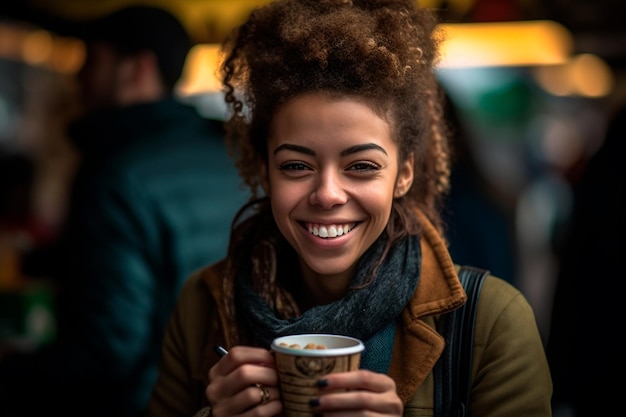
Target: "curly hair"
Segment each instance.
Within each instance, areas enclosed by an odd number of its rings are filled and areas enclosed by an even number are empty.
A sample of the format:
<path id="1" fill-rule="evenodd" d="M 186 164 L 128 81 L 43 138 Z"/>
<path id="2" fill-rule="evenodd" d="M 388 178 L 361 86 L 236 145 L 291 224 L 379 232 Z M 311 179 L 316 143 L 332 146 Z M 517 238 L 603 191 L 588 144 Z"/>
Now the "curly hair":
<path id="1" fill-rule="evenodd" d="M 414 208 L 419 208 L 444 235 L 440 212 L 443 196 L 449 188 L 449 152 L 441 101 L 441 92 L 433 70 L 438 58 L 439 40 L 436 36 L 437 14 L 432 10 L 417 7 L 415 0 L 276 0 L 253 11 L 247 21 L 233 31 L 223 44 L 224 59 L 222 69 L 226 101 L 232 113 L 226 124 L 227 136 L 241 176 L 254 195 L 260 196 L 262 167 L 268 158 L 267 141 L 274 116 L 283 105 L 299 95 L 315 92 L 362 101 L 389 123 L 394 141 L 398 144 L 400 162 L 414 154 L 414 182 L 406 195 L 393 201 L 391 218 L 386 229 L 390 244 L 409 233 L 415 233 L 421 229 Z M 261 204 L 262 210 L 269 210 L 268 204 Z"/>
<path id="2" fill-rule="evenodd" d="M 405 197 L 394 202 L 394 212 L 401 216 L 390 223 L 390 227 L 398 227 L 400 231 L 415 230 L 411 225 L 415 217 L 408 208 L 418 206 L 442 233 L 441 201 L 449 186 L 449 154 L 441 103 L 441 94 L 433 69 L 438 57 L 438 39 L 434 36 L 437 20 L 434 11 L 417 7 L 414 0 L 278 0 L 253 11 L 247 21 L 233 32 L 224 42 L 225 59 L 222 68 L 227 103 L 233 114 L 226 124 L 227 134 L 240 174 L 255 196 L 259 195 L 261 178 L 260 163 L 268 161 L 267 141 L 273 117 L 281 106 L 296 96 L 309 92 L 320 92 L 365 100 L 377 113 L 389 121 L 402 159 L 411 153 L 415 156 L 414 183 Z"/>

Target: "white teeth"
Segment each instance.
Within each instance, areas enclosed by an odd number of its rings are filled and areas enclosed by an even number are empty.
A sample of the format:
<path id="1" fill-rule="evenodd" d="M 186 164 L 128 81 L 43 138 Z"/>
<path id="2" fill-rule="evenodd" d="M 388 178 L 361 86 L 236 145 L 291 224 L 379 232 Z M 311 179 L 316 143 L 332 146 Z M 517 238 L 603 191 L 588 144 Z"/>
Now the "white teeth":
<path id="1" fill-rule="evenodd" d="M 346 234 L 354 227 L 354 224 L 334 225 L 327 225 L 309 224 L 308 227 L 309 232 L 314 235 L 323 238 L 332 238 Z"/>

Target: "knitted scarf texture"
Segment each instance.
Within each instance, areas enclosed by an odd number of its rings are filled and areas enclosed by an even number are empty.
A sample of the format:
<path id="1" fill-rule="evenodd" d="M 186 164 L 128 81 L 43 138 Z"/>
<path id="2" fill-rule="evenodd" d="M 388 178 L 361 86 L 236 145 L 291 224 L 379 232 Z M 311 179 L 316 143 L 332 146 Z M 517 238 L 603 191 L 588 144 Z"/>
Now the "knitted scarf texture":
<path id="1" fill-rule="evenodd" d="M 419 281 L 421 258 L 419 236 L 408 236 L 392 246 L 377 271 L 373 280 L 364 286 L 365 281 L 369 279 L 371 270 L 384 251 L 386 238 L 382 235 L 362 257 L 357 266 L 357 272 L 351 283 L 351 288 L 344 298 L 329 304 L 313 307 L 297 317 L 285 319 L 278 317 L 276 313 L 261 296 L 254 291 L 250 272 L 245 268 L 240 269 L 236 279 L 237 312 L 243 322 L 247 323 L 250 331 L 258 344 L 268 348 L 275 337 L 304 333 L 323 333 L 347 335 L 364 341 L 366 348 L 362 360 L 371 364 L 370 368 L 376 368 L 382 372 L 387 365 L 393 343 L 394 326 L 395 320 L 413 295 Z M 276 251 L 275 267 L 271 268 L 272 273 L 278 275 L 277 284 L 301 277 L 296 262 L 284 258 L 289 255 L 293 256 L 293 251 Z M 379 353 L 383 351 L 387 354 L 381 362 Z"/>

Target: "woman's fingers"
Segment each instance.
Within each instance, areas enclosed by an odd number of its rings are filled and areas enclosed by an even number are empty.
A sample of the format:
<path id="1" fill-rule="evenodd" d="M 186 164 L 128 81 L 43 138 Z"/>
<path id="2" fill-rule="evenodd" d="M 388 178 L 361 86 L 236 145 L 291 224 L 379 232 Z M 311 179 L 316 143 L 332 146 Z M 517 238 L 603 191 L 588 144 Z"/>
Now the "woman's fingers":
<path id="1" fill-rule="evenodd" d="M 220 360 L 211 370 L 209 373 L 209 377 L 211 380 L 212 374 L 216 375 L 220 374 L 223 375 L 233 372 L 233 370 L 244 364 L 256 364 L 261 366 L 274 367 L 274 358 L 271 352 L 265 349 L 243 346 L 235 346 L 224 356 Z"/>
<path id="2" fill-rule="evenodd" d="M 212 414 L 214 417 L 229 416 L 247 416 L 252 411 L 255 416 L 264 415 L 276 415 L 282 411 L 282 406 L 278 389 L 274 387 L 255 386 L 250 386 L 231 397 L 221 399 L 212 404 Z"/>
<path id="3" fill-rule="evenodd" d="M 358 389 L 376 392 L 396 391 L 396 386 L 394 380 L 387 375 L 366 370 L 359 370 L 355 371 L 329 374 L 324 377 L 326 384 L 322 384 L 322 389 L 331 390 L 342 389 L 353 390 Z"/>
<path id="4" fill-rule="evenodd" d="M 365 370 L 326 375 L 324 385 L 320 390 L 315 412 L 323 413 L 341 411 L 368 411 L 382 415 L 401 416 L 403 412 L 403 405 L 397 394 L 395 382 L 389 376 Z"/>
<path id="5" fill-rule="evenodd" d="M 264 415 L 273 415 L 279 413 L 282 409 L 273 355 L 266 349 L 241 346 L 235 346 L 209 370 L 209 383 L 205 390 L 205 394 L 212 407 L 213 416 L 244 416 L 255 408 L 255 416 Z"/>

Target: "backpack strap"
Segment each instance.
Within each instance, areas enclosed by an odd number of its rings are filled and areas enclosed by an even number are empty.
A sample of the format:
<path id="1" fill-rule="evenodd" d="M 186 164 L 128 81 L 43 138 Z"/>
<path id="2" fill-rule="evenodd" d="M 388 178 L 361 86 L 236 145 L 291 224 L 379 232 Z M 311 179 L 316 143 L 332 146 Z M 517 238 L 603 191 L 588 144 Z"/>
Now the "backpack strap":
<path id="1" fill-rule="evenodd" d="M 433 369 L 434 381 L 434 417 L 463 417 L 469 415 L 468 405 L 470 393 L 474 331 L 478 301 L 483 282 L 489 271 L 469 266 L 461 266 L 458 275 L 468 297 L 466 303 L 460 307 L 442 316 L 442 334 L 446 342 L 443 353 Z"/>

